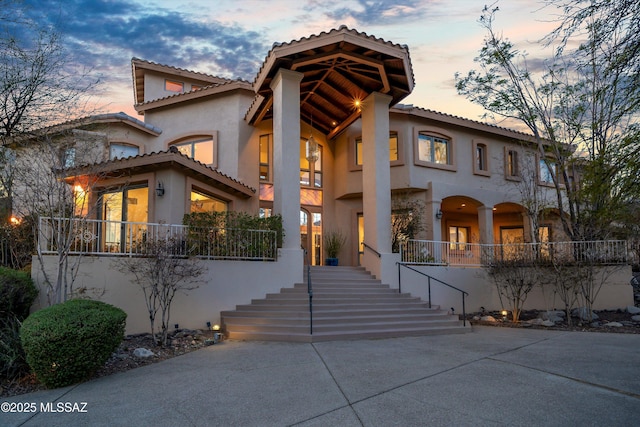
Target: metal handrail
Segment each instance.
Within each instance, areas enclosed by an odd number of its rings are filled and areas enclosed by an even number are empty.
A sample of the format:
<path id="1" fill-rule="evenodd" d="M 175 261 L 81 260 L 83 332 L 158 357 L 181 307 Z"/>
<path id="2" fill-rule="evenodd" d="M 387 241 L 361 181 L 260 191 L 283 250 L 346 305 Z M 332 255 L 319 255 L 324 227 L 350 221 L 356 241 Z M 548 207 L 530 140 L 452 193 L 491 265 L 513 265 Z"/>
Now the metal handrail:
<path id="1" fill-rule="evenodd" d="M 399 292 L 401 292 L 401 268 L 399 267 L 404 267 L 426 277 L 427 277 L 428 287 L 428 298 L 429 308 L 431 308 L 431 281 L 432 279 L 437 282 L 448 287 L 461 292 L 462 296 L 462 302 L 463 326 L 466 326 L 466 317 L 465 296 L 469 295 L 467 292 L 449 284 L 418 270 L 411 267 L 402 262 L 398 262 L 398 272 L 399 288 Z"/>
<path id="2" fill-rule="evenodd" d="M 309 257 L 308 251 L 303 249 L 305 256 L 306 261 L 307 287 L 308 294 L 309 300 L 309 306 L 310 328 L 310 332 L 309 330 L 310 335 L 313 335 L 313 292 L 311 276 L 311 265 Z"/>
<path id="3" fill-rule="evenodd" d="M 376 254 L 379 258 L 381 258 L 381 254 L 375 249 L 363 241 L 362 244 L 364 247 L 370 250 Z"/>

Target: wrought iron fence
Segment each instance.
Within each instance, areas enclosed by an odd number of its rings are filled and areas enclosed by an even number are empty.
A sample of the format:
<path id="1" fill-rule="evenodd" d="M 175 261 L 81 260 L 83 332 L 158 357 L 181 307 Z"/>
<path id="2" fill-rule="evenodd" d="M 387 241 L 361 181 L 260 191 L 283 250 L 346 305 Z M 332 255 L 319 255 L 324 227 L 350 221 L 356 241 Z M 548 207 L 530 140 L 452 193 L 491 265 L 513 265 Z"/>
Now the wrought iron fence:
<path id="1" fill-rule="evenodd" d="M 609 264 L 625 264 L 629 262 L 629 253 L 626 241 L 619 240 L 605 241 L 551 242 L 495 245 L 486 244 L 460 243 L 420 240 L 408 240 L 401 247 L 401 258 L 403 263 L 410 264 L 457 266 L 487 266 L 497 262 L 514 261 L 529 263 L 558 263 L 562 264 L 585 263 L 602 265 Z"/>
<path id="2" fill-rule="evenodd" d="M 172 251 L 175 256 L 193 256 L 205 259 L 252 260 L 272 261 L 277 259 L 277 236 L 275 231 L 269 230 L 225 229 L 213 227 L 191 227 L 180 225 L 118 221 L 95 220 L 81 218 L 55 218 L 41 217 L 39 223 L 39 248 L 43 254 L 53 254 L 65 251 L 69 254 L 128 256 L 143 256 L 148 253 L 150 245 L 159 241 L 172 242 Z"/>

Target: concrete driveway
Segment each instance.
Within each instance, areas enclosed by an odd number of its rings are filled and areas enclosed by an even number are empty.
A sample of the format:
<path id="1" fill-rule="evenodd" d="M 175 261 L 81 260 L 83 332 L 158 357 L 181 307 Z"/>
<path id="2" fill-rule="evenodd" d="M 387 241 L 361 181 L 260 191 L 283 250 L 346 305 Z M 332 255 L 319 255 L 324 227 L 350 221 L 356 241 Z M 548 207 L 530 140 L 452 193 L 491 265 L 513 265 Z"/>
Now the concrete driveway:
<path id="1" fill-rule="evenodd" d="M 467 334 L 352 341 L 341 341 L 310 344 L 229 341 L 163 362 L 70 387 L 1 399 L 0 426 L 376 426 L 532 426 L 623 426 L 640 425 L 640 335 L 548 331 L 491 327 L 474 327 L 473 332 Z"/>

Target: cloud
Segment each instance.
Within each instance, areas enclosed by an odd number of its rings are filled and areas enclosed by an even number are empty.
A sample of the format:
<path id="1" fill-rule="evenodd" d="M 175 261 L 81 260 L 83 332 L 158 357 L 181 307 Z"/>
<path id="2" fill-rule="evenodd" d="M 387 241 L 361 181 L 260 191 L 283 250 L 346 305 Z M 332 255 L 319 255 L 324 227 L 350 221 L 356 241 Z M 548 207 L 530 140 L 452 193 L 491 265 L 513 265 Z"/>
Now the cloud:
<path id="1" fill-rule="evenodd" d="M 378 1 L 370 0 L 356 0 L 352 2 L 348 2 L 344 6 L 325 12 L 327 16 L 337 21 L 354 21 L 356 25 L 384 25 L 416 20 L 421 18 L 424 14 L 426 10 L 422 7 L 423 2 L 416 0 L 402 0 L 391 2 L 382 0 Z"/>
<path id="2" fill-rule="evenodd" d="M 51 25 L 60 29 L 75 60 L 99 71 L 109 72 L 122 67 L 128 68 L 129 59 L 134 56 L 160 63 L 206 72 L 219 76 L 251 80 L 268 50 L 269 43 L 257 32 L 247 30 L 236 24 L 225 24 L 194 13 L 187 13 L 148 4 L 144 6 L 129 0 L 70 0 L 63 2 L 48 0 L 26 0 L 28 17 L 42 25 Z"/>

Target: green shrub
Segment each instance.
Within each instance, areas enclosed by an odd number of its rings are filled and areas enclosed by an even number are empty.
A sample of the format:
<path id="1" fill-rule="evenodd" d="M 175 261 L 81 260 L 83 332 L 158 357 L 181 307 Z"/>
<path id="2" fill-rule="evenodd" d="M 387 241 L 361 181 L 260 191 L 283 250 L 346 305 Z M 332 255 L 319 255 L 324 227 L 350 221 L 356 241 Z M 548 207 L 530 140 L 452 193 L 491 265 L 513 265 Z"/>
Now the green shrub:
<path id="1" fill-rule="evenodd" d="M 25 320 L 20 333 L 28 364 L 42 383 L 51 388 L 67 386 L 87 379 L 102 367 L 123 340 L 125 327 L 126 314 L 121 309 L 98 301 L 86 300 L 71 300 L 64 303 L 52 306 L 34 313 Z"/>
<path id="2" fill-rule="evenodd" d="M 0 267 L 0 319 L 6 319 L 14 317 L 21 321 L 25 319 L 29 314 L 30 308 L 38 293 L 37 289 L 34 285 L 31 278 L 28 273 L 7 268 Z"/>
<path id="3" fill-rule="evenodd" d="M 29 373 L 30 369 L 27 363 L 24 351 L 20 339 L 20 334 L 21 322 L 15 317 L 9 317 L 4 319 L 0 319 L 0 378 L 6 378 L 12 380 L 17 379 Z"/>

